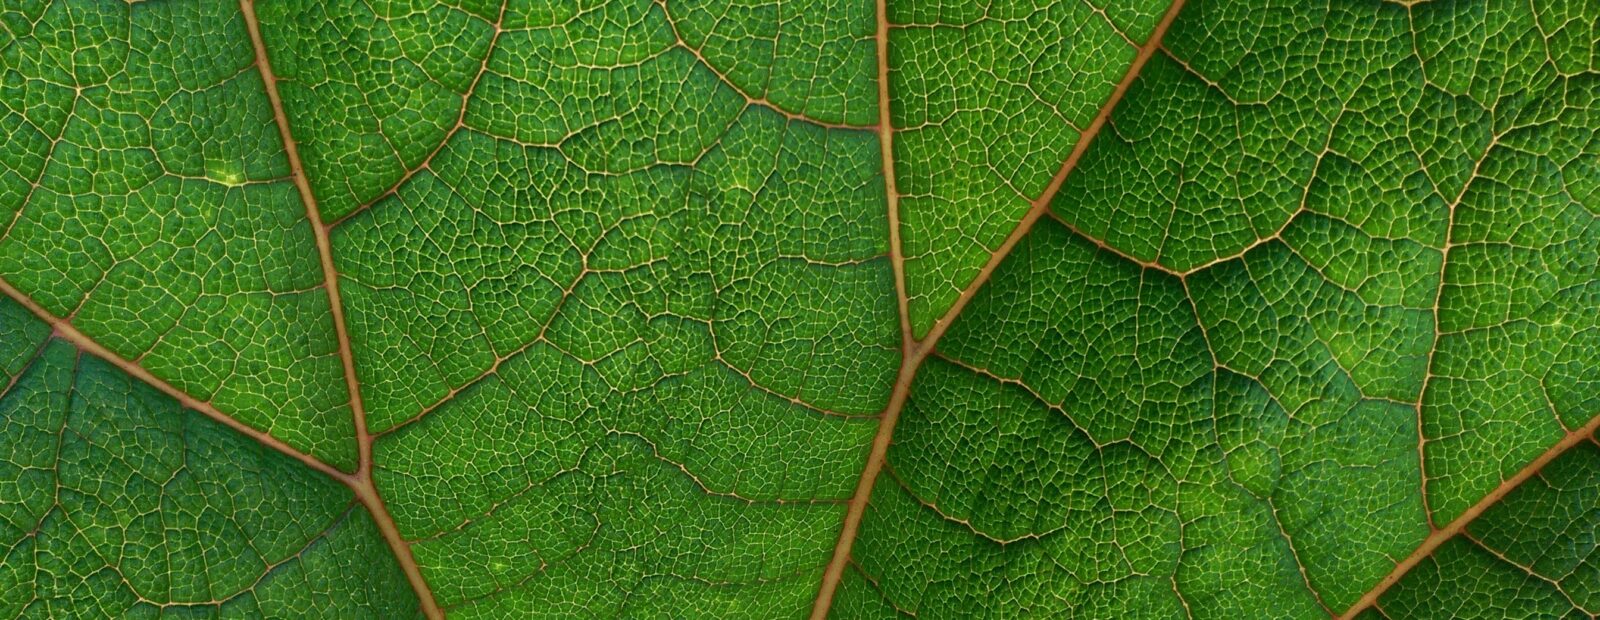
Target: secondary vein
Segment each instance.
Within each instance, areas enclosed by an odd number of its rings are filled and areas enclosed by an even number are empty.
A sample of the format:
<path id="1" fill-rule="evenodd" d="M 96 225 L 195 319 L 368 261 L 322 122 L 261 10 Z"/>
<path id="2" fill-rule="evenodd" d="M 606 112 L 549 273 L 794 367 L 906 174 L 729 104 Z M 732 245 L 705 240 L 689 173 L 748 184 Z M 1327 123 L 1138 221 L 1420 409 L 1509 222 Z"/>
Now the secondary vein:
<path id="1" fill-rule="evenodd" d="M 334 264 L 329 236 L 304 170 L 296 142 L 293 138 L 277 86 L 278 80 L 271 67 L 269 56 L 261 34 L 253 0 L 240 0 L 240 6 L 277 127 L 291 170 L 293 182 L 299 193 L 311 225 L 321 264 L 339 351 L 350 401 L 358 451 L 358 465 L 353 477 L 343 479 L 370 513 L 417 595 L 422 612 L 429 618 L 443 618 L 442 613 L 412 554 L 409 542 L 402 537 L 374 484 L 372 476 L 372 439 L 368 428 L 338 287 L 339 277 Z"/>
<path id="2" fill-rule="evenodd" d="M 276 437 L 248 425 L 220 411 L 210 403 L 196 398 L 154 375 L 140 365 L 113 352 L 79 330 L 66 319 L 52 314 L 1 277 L 0 292 L 12 299 L 52 327 L 55 337 L 69 342 L 80 350 L 96 356 L 175 399 L 181 404 L 229 427 L 271 449 L 290 457 L 315 470 L 347 484 L 352 482 L 353 476 L 289 445 Z"/>

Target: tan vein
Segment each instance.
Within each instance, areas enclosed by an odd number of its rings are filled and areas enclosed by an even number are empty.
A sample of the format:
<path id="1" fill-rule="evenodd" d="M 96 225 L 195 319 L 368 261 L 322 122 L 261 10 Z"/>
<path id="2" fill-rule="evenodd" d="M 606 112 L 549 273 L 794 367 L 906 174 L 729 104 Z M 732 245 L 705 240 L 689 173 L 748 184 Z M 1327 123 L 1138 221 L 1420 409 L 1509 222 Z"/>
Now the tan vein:
<path id="1" fill-rule="evenodd" d="M 891 102 L 889 88 L 888 35 L 889 27 L 887 16 L 886 0 L 877 0 L 878 30 L 875 37 L 878 63 L 878 97 L 879 119 L 877 129 L 879 134 L 882 172 L 884 180 L 890 247 L 890 259 L 896 291 L 896 297 L 902 335 L 902 341 L 907 351 L 914 344 L 915 336 L 909 313 L 909 295 L 906 283 L 904 255 L 899 212 L 900 195 L 895 174 L 893 150 L 893 138 L 894 130 L 891 119 Z"/>
<path id="2" fill-rule="evenodd" d="M 812 620 L 826 618 L 844 573 L 850 563 L 850 553 L 873 486 L 883 467 L 891 434 L 909 394 L 909 389 L 923 353 L 917 348 L 909 317 L 909 304 L 905 280 L 904 258 L 899 229 L 899 194 L 894 173 L 892 112 L 889 88 L 889 39 L 890 25 L 887 13 L 887 0 L 875 0 L 876 24 L 875 40 L 878 75 L 877 87 L 879 118 L 878 128 L 890 235 L 891 257 L 902 336 L 902 363 L 889 401 L 881 419 L 856 488 L 849 504 L 833 554 L 822 578 L 811 615 Z"/>
<path id="3" fill-rule="evenodd" d="M 1140 47 L 1134 60 L 1125 74 L 1096 115 L 1080 133 L 1079 140 L 1040 196 L 1030 202 L 1030 209 L 981 269 L 977 276 L 961 293 L 950 309 L 934 325 L 919 343 L 919 348 L 931 348 L 992 275 L 997 267 L 1048 210 L 1049 204 L 1079 163 L 1082 157 L 1109 119 L 1111 113 L 1137 78 L 1148 61 L 1160 49 L 1162 40 L 1187 0 L 1174 0 L 1144 45 Z M 1149 261 L 1135 261 L 1145 265 Z"/>
<path id="4" fill-rule="evenodd" d="M 1429 348 L 1422 381 L 1415 406 L 1415 416 L 1417 427 L 1417 452 L 1419 467 L 1422 505 L 1426 522 L 1431 532 L 1437 530 L 1427 491 L 1428 485 L 1426 450 L 1427 437 L 1424 431 L 1424 401 L 1428 387 L 1435 372 L 1435 363 L 1442 336 L 1440 317 L 1451 249 L 1455 246 L 1454 235 L 1457 209 L 1478 177 L 1482 166 L 1487 160 L 1497 144 L 1499 137 L 1494 136 L 1477 159 L 1458 193 L 1448 205 L 1445 230 L 1446 235 L 1440 256 L 1440 264 L 1433 308 L 1433 342 Z"/>
<path id="5" fill-rule="evenodd" d="M 270 434 L 250 426 L 218 410 L 209 402 L 200 400 L 152 374 L 140 365 L 113 352 L 77 329 L 67 319 L 54 315 L 0 277 L 0 292 L 14 300 L 54 329 L 53 336 L 67 341 L 79 349 L 102 359 L 175 399 L 181 404 L 231 428 L 267 447 L 292 458 L 318 471 L 347 484 L 352 480 L 352 475 L 343 471 L 291 446 Z"/>
<path id="6" fill-rule="evenodd" d="M 354 363 L 344 318 L 341 298 L 338 292 L 338 276 L 333 261 L 330 241 L 321 219 L 317 204 L 306 177 L 296 143 L 292 136 L 277 86 L 277 79 L 272 70 L 266 49 L 261 36 L 253 0 L 240 0 L 241 8 L 256 56 L 256 65 L 262 77 L 291 170 L 291 177 L 304 205 L 307 216 L 310 221 L 324 277 L 324 287 L 328 296 L 339 351 L 356 426 L 359 458 L 358 473 L 370 463 L 370 442 L 366 436 L 365 413 L 354 371 Z"/>
<path id="7" fill-rule="evenodd" d="M 259 69 L 296 187 L 306 210 L 318 250 L 353 417 L 358 451 L 358 467 L 352 476 L 339 476 L 368 510 L 415 592 L 422 611 L 427 618 L 443 618 L 442 614 L 412 554 L 409 543 L 402 537 L 376 489 L 372 476 L 372 439 L 368 431 L 365 411 L 338 288 L 338 274 L 335 268 L 329 236 L 304 170 L 277 87 L 278 80 L 271 67 L 269 56 L 261 34 L 253 0 L 240 0 L 240 6 Z"/>
<path id="8" fill-rule="evenodd" d="M 876 0 L 878 27 L 875 37 L 878 49 L 880 130 L 891 227 L 891 249 L 902 316 L 902 328 L 906 335 L 902 364 L 888 404 L 883 414 L 855 492 L 851 499 L 831 561 L 824 573 L 811 615 L 812 620 L 820 620 L 826 617 L 844 573 L 850 564 L 850 554 L 875 483 L 883 470 L 892 436 L 917 371 L 948 327 L 992 275 L 995 269 L 1047 210 L 1049 204 L 1107 122 L 1112 112 L 1160 46 L 1161 41 L 1183 7 L 1185 0 L 1173 0 L 1121 79 L 1091 121 L 1080 133 L 1079 139 L 1042 194 L 1031 202 L 1030 209 L 949 310 L 919 342 L 912 337 L 907 317 L 903 262 L 899 241 L 898 194 L 894 185 L 892 146 L 893 127 L 889 121 L 888 62 L 888 34 L 891 28 L 887 15 L 887 0 Z"/>
<path id="9" fill-rule="evenodd" d="M 1424 559 L 1428 558 L 1440 546 L 1461 532 L 1487 509 L 1494 505 L 1522 484 L 1539 473 L 1543 467 L 1577 445 L 1593 438 L 1596 429 L 1600 427 L 1600 414 L 1596 414 L 1585 426 L 1568 433 L 1511 477 L 1507 479 L 1444 527 L 1435 530 L 1389 573 L 1340 616 L 1340 620 L 1349 620 L 1375 604 L 1382 595 Z"/>
<path id="10" fill-rule="evenodd" d="M 1571 431 L 1559 442 L 1541 454 L 1511 478 L 1504 481 L 1476 504 L 1443 528 L 1436 526 L 1427 493 L 1426 440 L 1422 427 L 1424 401 L 1430 381 L 1434 374 L 1435 361 L 1441 336 L 1439 317 L 1450 250 L 1456 245 L 1453 239 L 1456 210 L 1479 175 L 1482 166 L 1498 143 L 1499 136 L 1492 136 L 1455 198 L 1448 204 L 1446 238 L 1442 251 L 1438 282 L 1433 309 L 1434 342 L 1429 350 L 1423 380 L 1415 406 L 1418 436 L 1417 450 L 1421 483 L 1421 498 L 1429 534 L 1419 546 L 1339 618 L 1350 618 L 1376 603 L 1377 599 L 1408 572 L 1445 542 L 1462 531 L 1476 517 L 1526 480 L 1539 472 L 1544 465 L 1583 440 L 1592 438 L 1595 428 L 1600 425 L 1600 414 L 1580 429 Z"/>
<path id="11" fill-rule="evenodd" d="M 895 424 L 909 395 L 909 388 L 924 354 L 919 350 L 908 348 L 888 404 L 873 441 L 869 455 L 849 504 L 834 553 L 826 570 L 811 614 L 812 620 L 821 620 L 826 618 L 844 572 L 850 561 L 850 553 L 874 485 L 885 465 L 887 451 Z"/>
<path id="12" fill-rule="evenodd" d="M 675 19 L 672 15 L 666 0 L 653 0 L 662 9 L 664 19 L 674 38 L 674 46 L 685 50 L 695 57 L 698 63 L 716 77 L 721 83 L 746 101 L 748 105 L 766 108 L 792 121 L 802 122 L 829 129 L 858 130 L 874 129 L 875 125 L 857 125 L 842 121 L 836 122 L 821 120 L 801 111 L 790 110 L 772 101 L 765 95 L 757 96 L 737 84 L 731 76 L 716 67 L 704 54 L 702 49 L 689 44 L 682 35 Z M 887 126 L 887 117 L 880 115 L 880 124 L 875 127 Z"/>

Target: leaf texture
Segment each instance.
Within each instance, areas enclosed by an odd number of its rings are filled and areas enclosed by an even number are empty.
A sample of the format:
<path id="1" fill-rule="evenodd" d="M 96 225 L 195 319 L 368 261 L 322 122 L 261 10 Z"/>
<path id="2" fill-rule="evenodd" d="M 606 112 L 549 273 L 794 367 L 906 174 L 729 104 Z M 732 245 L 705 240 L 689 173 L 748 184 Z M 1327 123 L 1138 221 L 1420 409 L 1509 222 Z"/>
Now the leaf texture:
<path id="1" fill-rule="evenodd" d="M 98 358 L 80 352 L 10 299 L 0 299 L 0 355 L 8 388 L 0 403 L 0 463 L 0 613 L 15 618 L 203 616 L 383 618 L 416 613 L 417 600 L 366 513 L 343 486 L 191 410 Z"/>
<path id="2" fill-rule="evenodd" d="M 560 617 L 1590 617 L 1600 612 L 1595 546 L 1600 394 L 1600 5 L 1590 1 L 1235 1 L 576 0 L 0 1 L 0 370 L 0 616 Z"/>

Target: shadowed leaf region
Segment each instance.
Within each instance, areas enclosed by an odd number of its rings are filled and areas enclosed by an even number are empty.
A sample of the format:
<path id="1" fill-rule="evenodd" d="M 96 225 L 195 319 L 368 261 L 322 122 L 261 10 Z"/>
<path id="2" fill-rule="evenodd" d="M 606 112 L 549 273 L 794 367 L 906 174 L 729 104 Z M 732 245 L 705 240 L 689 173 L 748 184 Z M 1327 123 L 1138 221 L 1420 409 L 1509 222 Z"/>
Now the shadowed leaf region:
<path id="1" fill-rule="evenodd" d="M 214 617 L 394 618 L 416 615 L 416 600 L 367 516 L 339 484 L 188 409 L 111 365 L 51 336 L 50 329 L 8 298 L 0 303 L 0 424 L 0 613 L 16 618 L 201 616 Z"/>
<path id="2" fill-rule="evenodd" d="M 1087 616 L 1252 617 L 1264 614 L 1311 617 L 1387 609 L 1397 617 L 1452 616 L 1434 603 L 1496 617 L 1586 612 L 1546 583 L 1563 578 L 1532 576 L 1465 539 L 1486 521 L 1529 519 L 1497 505 L 1513 486 L 1544 484 L 1539 466 L 1593 433 L 1594 371 L 1600 344 L 1592 310 L 1597 297 L 1596 96 L 1593 7 L 1514 7 L 1482 4 L 1194 3 L 1185 10 L 1041 221 L 976 294 L 917 376 L 833 608 L 849 616 L 961 617 L 990 609 Z M 1474 601 L 1428 579 L 1477 580 Z M 1544 598 L 1508 600 L 1524 580 Z M 1401 576 L 1401 592 L 1382 591 L 1413 566 L 1433 577 Z"/>

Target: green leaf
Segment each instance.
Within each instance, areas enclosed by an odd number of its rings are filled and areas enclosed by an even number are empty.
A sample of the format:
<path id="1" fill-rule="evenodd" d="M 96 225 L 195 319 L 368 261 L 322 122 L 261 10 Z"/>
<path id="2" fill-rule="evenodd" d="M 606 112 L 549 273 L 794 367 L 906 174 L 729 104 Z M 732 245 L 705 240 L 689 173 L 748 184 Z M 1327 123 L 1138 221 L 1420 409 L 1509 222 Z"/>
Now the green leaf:
<path id="1" fill-rule="evenodd" d="M 1006 3 L 807 0 L 158 1 L 0 0 L 0 542 L 0 616 L 456 617 L 603 616 L 708 617 L 1555 617 L 1599 614 L 1600 452 L 1600 4 L 1587 0 L 1526 3 L 1226 0 Z"/>

